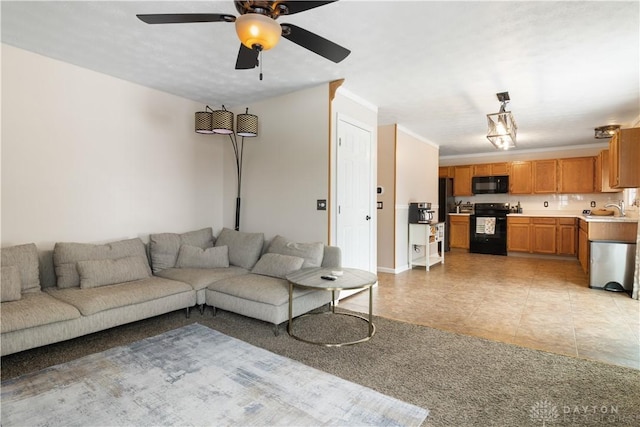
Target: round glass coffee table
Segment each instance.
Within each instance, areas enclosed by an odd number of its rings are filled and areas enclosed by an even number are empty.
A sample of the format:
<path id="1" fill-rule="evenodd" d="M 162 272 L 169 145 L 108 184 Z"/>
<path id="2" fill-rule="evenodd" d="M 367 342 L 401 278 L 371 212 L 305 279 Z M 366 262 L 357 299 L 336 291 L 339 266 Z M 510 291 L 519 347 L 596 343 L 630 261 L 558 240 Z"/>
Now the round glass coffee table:
<path id="1" fill-rule="evenodd" d="M 378 279 L 376 275 L 367 271 L 350 268 L 333 269 L 327 268 L 306 268 L 287 275 L 286 278 L 289 283 L 289 320 L 287 328 L 289 335 L 298 340 L 312 344 L 330 347 L 337 347 L 355 344 L 367 341 L 375 334 L 375 326 L 372 321 L 372 308 L 373 302 L 372 289 Z M 293 317 L 293 291 L 295 287 L 319 290 L 332 291 L 331 312 L 309 313 L 297 317 L 297 319 L 308 316 L 325 314 L 349 316 L 361 319 L 368 323 L 368 335 L 361 339 L 347 342 L 331 343 L 308 340 L 295 335 Z M 369 289 L 369 309 L 368 318 L 352 313 L 336 312 L 336 303 L 335 292 L 345 290 L 356 290 L 359 289 Z M 332 271 L 342 271 L 342 275 L 335 280 L 326 280 L 321 277 L 325 275 L 332 275 Z"/>

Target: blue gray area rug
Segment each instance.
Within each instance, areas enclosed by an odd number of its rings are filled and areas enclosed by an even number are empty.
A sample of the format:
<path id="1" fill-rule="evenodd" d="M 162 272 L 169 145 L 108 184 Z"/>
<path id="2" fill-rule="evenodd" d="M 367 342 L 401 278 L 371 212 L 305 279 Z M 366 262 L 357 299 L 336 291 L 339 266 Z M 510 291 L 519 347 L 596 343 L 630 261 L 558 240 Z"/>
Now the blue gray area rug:
<path id="1" fill-rule="evenodd" d="M 200 324 L 192 324 L 163 334 L 85 357 L 4 382 L 1 393 L 2 426 L 16 426 L 199 425 L 233 426 L 240 425 L 275 425 L 298 426 L 333 425 L 418 426 L 427 418 L 428 411 L 228 336 Z"/>

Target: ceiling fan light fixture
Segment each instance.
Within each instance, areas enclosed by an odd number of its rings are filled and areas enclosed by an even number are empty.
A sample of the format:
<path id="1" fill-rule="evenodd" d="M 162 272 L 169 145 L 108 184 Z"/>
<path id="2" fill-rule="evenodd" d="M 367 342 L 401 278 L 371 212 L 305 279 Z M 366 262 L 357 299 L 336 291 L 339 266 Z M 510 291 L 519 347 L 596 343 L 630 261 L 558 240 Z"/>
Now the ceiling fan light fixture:
<path id="1" fill-rule="evenodd" d="M 621 126 L 619 125 L 608 125 L 604 126 L 601 126 L 594 129 L 595 134 L 594 137 L 596 139 L 608 139 L 612 137 Z"/>
<path id="2" fill-rule="evenodd" d="M 238 16 L 235 22 L 235 26 L 237 34 L 242 44 L 251 49 L 258 45 L 262 50 L 268 50 L 276 46 L 279 41 L 282 31 L 281 26 L 273 19 L 267 16 L 257 13 L 249 13 Z"/>
<path id="3" fill-rule="evenodd" d="M 506 103 L 510 100 L 508 92 L 504 92 L 496 94 L 501 103 L 501 107 L 499 113 L 487 114 L 488 127 L 487 138 L 497 149 L 507 150 L 516 147 L 516 141 L 517 125 L 511 112 L 506 110 Z"/>

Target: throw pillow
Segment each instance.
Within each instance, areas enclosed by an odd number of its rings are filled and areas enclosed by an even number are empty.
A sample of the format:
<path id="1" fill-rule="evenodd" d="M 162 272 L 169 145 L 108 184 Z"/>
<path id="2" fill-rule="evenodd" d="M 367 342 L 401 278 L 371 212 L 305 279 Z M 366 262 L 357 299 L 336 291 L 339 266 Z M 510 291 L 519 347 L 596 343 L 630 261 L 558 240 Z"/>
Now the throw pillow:
<path id="1" fill-rule="evenodd" d="M 41 290 L 39 272 L 39 260 L 37 248 L 34 243 L 26 244 L 3 248 L 1 250 L 1 264 L 3 267 L 10 266 L 16 266 L 19 272 L 22 292 L 37 292 Z"/>
<path id="2" fill-rule="evenodd" d="M 153 273 L 157 273 L 162 270 L 176 267 L 176 263 L 181 245 L 189 245 L 204 249 L 214 247 L 215 239 L 211 227 L 179 234 L 173 233 L 167 233 L 151 234 L 149 240 L 149 248 Z"/>
<path id="3" fill-rule="evenodd" d="M 229 263 L 236 266 L 242 267 L 249 270 L 255 265 L 261 255 L 264 243 L 264 237 L 263 233 L 250 233 L 233 230 L 227 228 L 223 228 L 216 241 L 216 246 L 228 246 Z"/>
<path id="4" fill-rule="evenodd" d="M 1 302 L 16 301 L 21 299 L 21 293 L 22 287 L 20 273 L 16 266 L 3 266 L 1 269 L 0 285 L 1 293 Z"/>
<path id="5" fill-rule="evenodd" d="M 84 289 L 138 280 L 150 277 L 148 264 L 145 258 L 138 256 L 133 256 L 116 259 L 86 260 L 77 262 L 77 267 L 80 278 L 80 287 Z"/>
<path id="6" fill-rule="evenodd" d="M 182 245 L 179 252 L 176 263 L 176 268 L 196 268 L 200 269 L 215 268 L 222 268 L 229 267 L 228 246 L 222 246 L 203 249 L 195 246 L 187 245 Z"/>
<path id="7" fill-rule="evenodd" d="M 148 264 L 146 249 L 144 244 L 140 238 L 134 238 L 100 245 L 68 242 L 70 243 L 60 242 L 56 243 L 53 252 L 53 258 L 57 281 L 57 288 L 68 288 L 80 286 L 80 278 L 77 263 L 81 261 L 96 260 L 113 260 L 125 257 L 132 257 L 136 256 L 144 259 L 147 271 L 150 276 L 151 270 Z"/>
<path id="8" fill-rule="evenodd" d="M 292 256 L 273 253 L 265 253 L 259 260 L 251 271 L 252 273 L 285 279 L 287 274 L 291 273 L 300 269 L 304 262 L 303 258 Z"/>
<path id="9" fill-rule="evenodd" d="M 276 253 L 304 258 L 303 268 L 314 267 L 320 267 L 322 263 L 324 254 L 324 245 L 322 242 L 308 243 L 297 243 L 289 241 L 282 236 L 278 235 L 271 242 L 267 250 L 267 253 Z"/>

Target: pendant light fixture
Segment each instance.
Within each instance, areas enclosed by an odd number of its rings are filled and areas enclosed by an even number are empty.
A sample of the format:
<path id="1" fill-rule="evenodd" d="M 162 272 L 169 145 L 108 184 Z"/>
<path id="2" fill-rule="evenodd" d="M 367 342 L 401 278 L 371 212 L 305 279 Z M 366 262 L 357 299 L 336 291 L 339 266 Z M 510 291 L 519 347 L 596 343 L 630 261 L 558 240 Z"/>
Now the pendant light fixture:
<path id="1" fill-rule="evenodd" d="M 228 135 L 231 141 L 234 153 L 236 163 L 237 181 L 237 190 L 235 220 L 235 230 L 239 230 L 240 224 L 240 213 L 241 191 L 244 140 L 244 137 L 258 137 L 258 116 L 248 113 L 248 107 L 244 114 L 237 114 L 236 131 L 234 131 L 234 114 L 226 109 L 223 104 L 222 110 L 213 110 L 207 104 L 205 111 L 195 112 L 195 132 L 202 134 L 211 134 Z M 238 136 L 241 138 L 238 142 Z"/>
<path id="2" fill-rule="evenodd" d="M 593 138 L 600 139 L 608 139 L 612 137 L 621 126 L 619 125 L 608 125 L 604 126 L 601 126 L 594 129 L 595 134 Z"/>
<path id="3" fill-rule="evenodd" d="M 517 126 L 512 114 L 510 111 L 506 111 L 506 105 L 510 100 L 508 92 L 496 93 L 497 98 L 501 103 L 501 107 L 499 113 L 487 114 L 488 128 L 487 139 L 498 149 L 507 150 L 516 146 L 516 138 Z"/>

